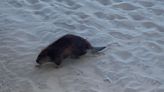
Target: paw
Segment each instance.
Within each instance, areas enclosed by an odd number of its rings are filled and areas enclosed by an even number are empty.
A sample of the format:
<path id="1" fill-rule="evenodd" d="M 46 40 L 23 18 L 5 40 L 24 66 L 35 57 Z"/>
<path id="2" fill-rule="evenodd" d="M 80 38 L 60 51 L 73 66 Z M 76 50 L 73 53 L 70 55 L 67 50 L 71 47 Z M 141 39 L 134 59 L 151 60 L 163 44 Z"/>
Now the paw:
<path id="1" fill-rule="evenodd" d="M 72 54 L 71 59 L 79 59 L 81 57 L 73 55 Z"/>
<path id="2" fill-rule="evenodd" d="M 41 68 L 41 65 L 35 65 L 36 68 Z"/>
<path id="3" fill-rule="evenodd" d="M 57 69 L 63 67 L 60 65 L 55 65 L 56 70 Z"/>

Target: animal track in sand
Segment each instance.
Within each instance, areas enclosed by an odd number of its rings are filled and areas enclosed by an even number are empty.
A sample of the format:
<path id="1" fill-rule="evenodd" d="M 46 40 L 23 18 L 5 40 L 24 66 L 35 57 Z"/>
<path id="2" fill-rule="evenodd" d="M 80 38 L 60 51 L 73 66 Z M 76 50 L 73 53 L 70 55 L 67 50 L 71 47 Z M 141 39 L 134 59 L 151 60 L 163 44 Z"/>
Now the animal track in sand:
<path id="1" fill-rule="evenodd" d="M 125 10 L 130 11 L 138 9 L 139 7 L 133 5 L 128 3 L 119 3 L 121 4 L 116 4 L 112 6 L 118 8 Z"/>

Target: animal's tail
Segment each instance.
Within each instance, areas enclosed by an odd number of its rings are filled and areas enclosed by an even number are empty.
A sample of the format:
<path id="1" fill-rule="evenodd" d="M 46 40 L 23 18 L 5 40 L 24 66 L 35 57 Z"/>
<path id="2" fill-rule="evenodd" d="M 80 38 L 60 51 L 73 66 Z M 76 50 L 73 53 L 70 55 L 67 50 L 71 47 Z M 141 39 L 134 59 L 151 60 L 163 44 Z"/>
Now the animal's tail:
<path id="1" fill-rule="evenodd" d="M 91 51 L 92 53 L 96 53 L 106 48 L 105 46 L 103 47 L 92 47 Z"/>

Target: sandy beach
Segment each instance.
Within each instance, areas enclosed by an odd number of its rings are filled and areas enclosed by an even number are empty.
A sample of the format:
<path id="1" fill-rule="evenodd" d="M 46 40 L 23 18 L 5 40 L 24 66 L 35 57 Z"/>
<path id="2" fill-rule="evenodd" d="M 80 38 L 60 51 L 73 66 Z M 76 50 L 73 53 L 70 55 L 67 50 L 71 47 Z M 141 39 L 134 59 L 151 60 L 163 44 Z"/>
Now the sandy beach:
<path id="1" fill-rule="evenodd" d="M 164 92 L 164 0 L 0 0 L 0 92 Z M 68 59 L 64 60 L 61 68 L 56 69 L 53 64 L 48 64 L 41 68 L 35 67 L 36 63 L 35 61 L 40 51 L 48 45 L 62 36 L 68 33 L 78 35 L 88 40 L 93 46 L 107 46 L 107 48 L 101 52 L 103 54 L 95 55 L 88 54 L 78 59 Z"/>

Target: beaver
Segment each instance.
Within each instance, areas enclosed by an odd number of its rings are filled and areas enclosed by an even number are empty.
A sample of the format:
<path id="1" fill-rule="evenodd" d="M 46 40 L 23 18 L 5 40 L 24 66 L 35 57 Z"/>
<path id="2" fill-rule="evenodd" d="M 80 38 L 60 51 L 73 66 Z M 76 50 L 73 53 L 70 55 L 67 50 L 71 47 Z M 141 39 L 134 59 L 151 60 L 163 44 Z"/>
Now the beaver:
<path id="1" fill-rule="evenodd" d="M 105 47 L 106 46 L 102 47 L 94 47 L 85 39 L 79 36 L 71 34 L 67 34 L 63 36 L 51 44 L 41 51 L 36 60 L 36 62 L 40 65 L 41 65 L 47 62 L 52 62 L 56 64 L 58 67 L 62 62 L 62 60 L 68 57 L 74 58 L 78 58 L 83 55 L 87 53 L 88 49 L 89 50 L 93 53 L 95 53 L 104 49 Z M 44 59 L 49 59 L 48 61 Z"/>

